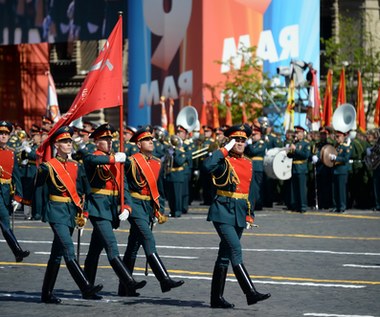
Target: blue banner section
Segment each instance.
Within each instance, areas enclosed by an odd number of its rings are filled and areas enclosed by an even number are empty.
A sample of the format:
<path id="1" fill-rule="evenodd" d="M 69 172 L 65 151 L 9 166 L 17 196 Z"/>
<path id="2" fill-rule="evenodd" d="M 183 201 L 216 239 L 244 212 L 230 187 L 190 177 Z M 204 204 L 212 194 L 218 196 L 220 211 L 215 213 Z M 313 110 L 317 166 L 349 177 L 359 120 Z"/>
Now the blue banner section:
<path id="1" fill-rule="evenodd" d="M 264 31 L 269 30 L 271 31 L 275 48 L 270 47 L 270 40 L 264 41 L 264 43 L 269 43 L 263 50 L 265 54 L 264 70 L 272 76 L 276 76 L 279 69 L 282 74 L 286 74 L 287 70 L 292 70 L 296 71 L 298 80 L 301 87 L 303 86 L 302 80 L 306 82 L 306 77 L 308 69 L 307 66 L 311 62 L 313 68 L 317 70 L 317 77 L 320 78 L 320 0 L 273 0 L 264 15 Z M 308 100 L 308 90 L 305 88 L 298 88 L 295 92 L 295 97 L 300 104 L 307 106 Z M 296 106 L 294 120 L 295 125 L 300 125 L 306 127 L 306 114 L 298 112 Z M 284 95 L 287 91 L 285 76 L 280 74 L 279 77 L 279 84 L 285 88 Z M 272 124 L 275 120 L 277 125 L 281 131 L 282 123 L 278 115 L 272 118 Z M 286 105 L 286 96 L 283 104 L 278 106 L 282 107 L 284 112 Z"/>
<path id="2" fill-rule="evenodd" d="M 149 83 L 151 80 L 151 35 L 145 23 L 145 20 L 143 14 L 143 1 L 129 0 L 128 3 L 128 17 L 129 43 L 128 66 L 129 72 L 128 77 L 129 81 L 128 90 L 128 111 L 127 115 L 128 119 L 128 124 L 135 127 L 142 125 L 149 124 L 151 121 L 151 109 L 146 105 L 139 108 L 140 88 L 143 83 Z"/>

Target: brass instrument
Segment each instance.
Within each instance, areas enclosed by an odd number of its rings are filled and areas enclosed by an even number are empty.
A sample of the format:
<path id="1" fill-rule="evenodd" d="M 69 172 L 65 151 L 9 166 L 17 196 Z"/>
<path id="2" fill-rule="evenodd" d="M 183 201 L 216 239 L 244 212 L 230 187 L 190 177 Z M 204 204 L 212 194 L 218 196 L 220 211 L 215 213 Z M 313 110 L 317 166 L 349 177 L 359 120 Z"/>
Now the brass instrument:
<path id="1" fill-rule="evenodd" d="M 209 153 L 209 146 L 207 146 L 205 147 L 200 149 L 196 151 L 192 152 L 192 158 L 193 160 L 197 158 L 201 157 Z"/>
<path id="2" fill-rule="evenodd" d="M 169 140 L 169 142 L 172 146 L 176 148 L 180 148 L 183 147 L 183 141 L 180 137 L 176 135 L 172 135 Z"/>

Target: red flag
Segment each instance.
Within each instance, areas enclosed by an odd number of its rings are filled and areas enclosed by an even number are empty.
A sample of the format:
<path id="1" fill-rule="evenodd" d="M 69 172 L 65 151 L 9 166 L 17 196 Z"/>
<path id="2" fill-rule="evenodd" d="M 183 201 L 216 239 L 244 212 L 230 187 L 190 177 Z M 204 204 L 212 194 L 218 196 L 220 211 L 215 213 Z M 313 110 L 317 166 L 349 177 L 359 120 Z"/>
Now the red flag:
<path id="1" fill-rule="evenodd" d="M 68 112 L 61 117 L 51 130 L 48 137 L 37 150 L 37 155 L 42 156 L 46 160 L 50 158 L 49 144 L 51 135 L 61 127 L 69 124 L 74 120 L 96 110 L 118 106 L 123 107 L 122 72 L 122 16 L 120 16 L 118 21 L 99 55 L 93 64 L 82 86 Z"/>
<path id="2" fill-rule="evenodd" d="M 366 121 L 364 108 L 364 104 L 363 91 L 361 75 L 360 71 L 358 71 L 358 82 L 357 93 L 356 110 L 357 114 L 356 119 L 356 121 L 358 128 L 361 132 L 365 132 L 366 130 Z"/>
<path id="3" fill-rule="evenodd" d="M 168 121 L 166 112 L 165 103 L 165 97 L 163 96 L 162 95 L 160 99 L 161 107 L 161 125 L 166 131 L 168 126 Z"/>
<path id="4" fill-rule="evenodd" d="M 52 76 L 50 72 L 47 72 L 48 80 L 48 93 L 46 114 L 48 118 L 50 118 L 55 124 L 61 117 L 61 116 L 59 108 L 57 95 L 54 81 Z"/>
<path id="5" fill-rule="evenodd" d="M 170 97 L 169 108 L 169 118 L 168 131 L 169 135 L 173 135 L 175 134 L 174 125 L 174 112 L 173 108 L 174 104 L 174 100 L 171 98 Z"/>
<path id="6" fill-rule="evenodd" d="M 376 128 L 379 128 L 380 124 L 380 87 L 379 85 L 378 91 L 378 95 L 376 104 L 375 109 L 374 120 L 374 124 Z"/>
<path id="7" fill-rule="evenodd" d="M 346 92 L 345 75 L 345 71 L 344 66 L 341 71 L 340 78 L 339 86 L 338 90 L 338 94 L 336 104 L 336 108 L 337 108 L 341 105 L 346 103 Z"/>
<path id="8" fill-rule="evenodd" d="M 330 126 L 331 124 L 332 117 L 333 113 L 333 80 L 333 73 L 331 69 L 329 69 L 328 72 L 326 82 L 326 88 L 324 98 L 323 108 L 322 125 L 325 126 Z"/>
<path id="9" fill-rule="evenodd" d="M 218 103 L 216 99 L 214 97 L 213 104 L 213 128 L 216 129 L 220 127 L 219 122 L 219 116 Z"/>
<path id="10" fill-rule="evenodd" d="M 207 103 L 203 100 L 202 109 L 201 108 L 200 124 L 202 130 L 202 127 L 207 125 Z"/>
<path id="11" fill-rule="evenodd" d="M 317 78 L 316 74 L 316 70 L 312 69 L 311 71 L 312 77 L 311 86 L 309 92 L 309 105 L 308 120 L 310 121 L 311 125 L 311 131 L 318 131 L 320 127 L 321 115 L 321 102 L 320 98 Z"/>

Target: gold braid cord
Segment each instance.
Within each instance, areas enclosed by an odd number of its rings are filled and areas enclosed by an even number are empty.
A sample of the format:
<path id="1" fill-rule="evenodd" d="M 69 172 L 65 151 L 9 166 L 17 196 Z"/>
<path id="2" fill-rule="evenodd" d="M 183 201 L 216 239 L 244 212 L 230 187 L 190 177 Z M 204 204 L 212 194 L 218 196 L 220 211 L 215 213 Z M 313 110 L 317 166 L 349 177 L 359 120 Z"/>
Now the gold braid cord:
<path id="1" fill-rule="evenodd" d="M 147 181 L 144 179 L 141 181 L 138 180 L 137 176 L 137 172 L 138 168 L 135 161 L 133 160 L 131 160 L 131 170 L 133 178 L 137 185 L 141 188 L 145 187 L 147 185 Z"/>
<path id="2" fill-rule="evenodd" d="M 48 164 L 47 164 L 49 171 L 50 178 L 53 184 L 57 189 L 58 191 L 62 192 L 66 191 L 66 189 L 64 185 L 59 185 L 56 180 L 55 174 L 53 168 Z"/>
<path id="3" fill-rule="evenodd" d="M 232 165 L 228 159 L 225 159 L 226 165 L 226 167 L 221 176 L 217 177 L 213 175 L 212 176 L 212 180 L 214 185 L 218 187 L 222 187 L 228 184 L 240 184 L 240 182 L 239 178 Z M 221 184 L 219 183 L 218 185 L 217 180 L 218 180 L 222 178 L 227 172 L 227 177 L 225 182 Z"/>

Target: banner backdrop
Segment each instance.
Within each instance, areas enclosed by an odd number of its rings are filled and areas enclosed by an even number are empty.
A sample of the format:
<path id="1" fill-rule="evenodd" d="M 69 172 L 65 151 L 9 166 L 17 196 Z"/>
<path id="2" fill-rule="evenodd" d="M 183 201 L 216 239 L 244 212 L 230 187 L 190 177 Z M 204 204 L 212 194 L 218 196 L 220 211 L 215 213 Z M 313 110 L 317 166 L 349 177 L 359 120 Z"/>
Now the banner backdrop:
<path id="1" fill-rule="evenodd" d="M 298 60 L 312 64 L 319 74 L 319 32 L 320 0 L 182 0 L 170 1 L 144 0 L 140 1 L 128 0 L 129 60 L 128 124 L 134 126 L 146 124 L 161 124 L 161 113 L 160 96 L 175 100 L 174 118 L 182 106 L 190 104 L 197 108 L 199 115 L 203 102 L 211 99 L 211 93 L 203 87 L 208 84 L 214 85 L 223 79 L 223 72 L 228 72 L 229 68 L 216 63 L 216 61 L 228 61 L 242 46 L 249 47 L 256 46 L 258 55 L 263 59 L 265 71 L 275 76 L 277 66 L 289 66 L 291 61 Z M 233 67 L 239 67 L 242 61 L 238 61 Z"/>

